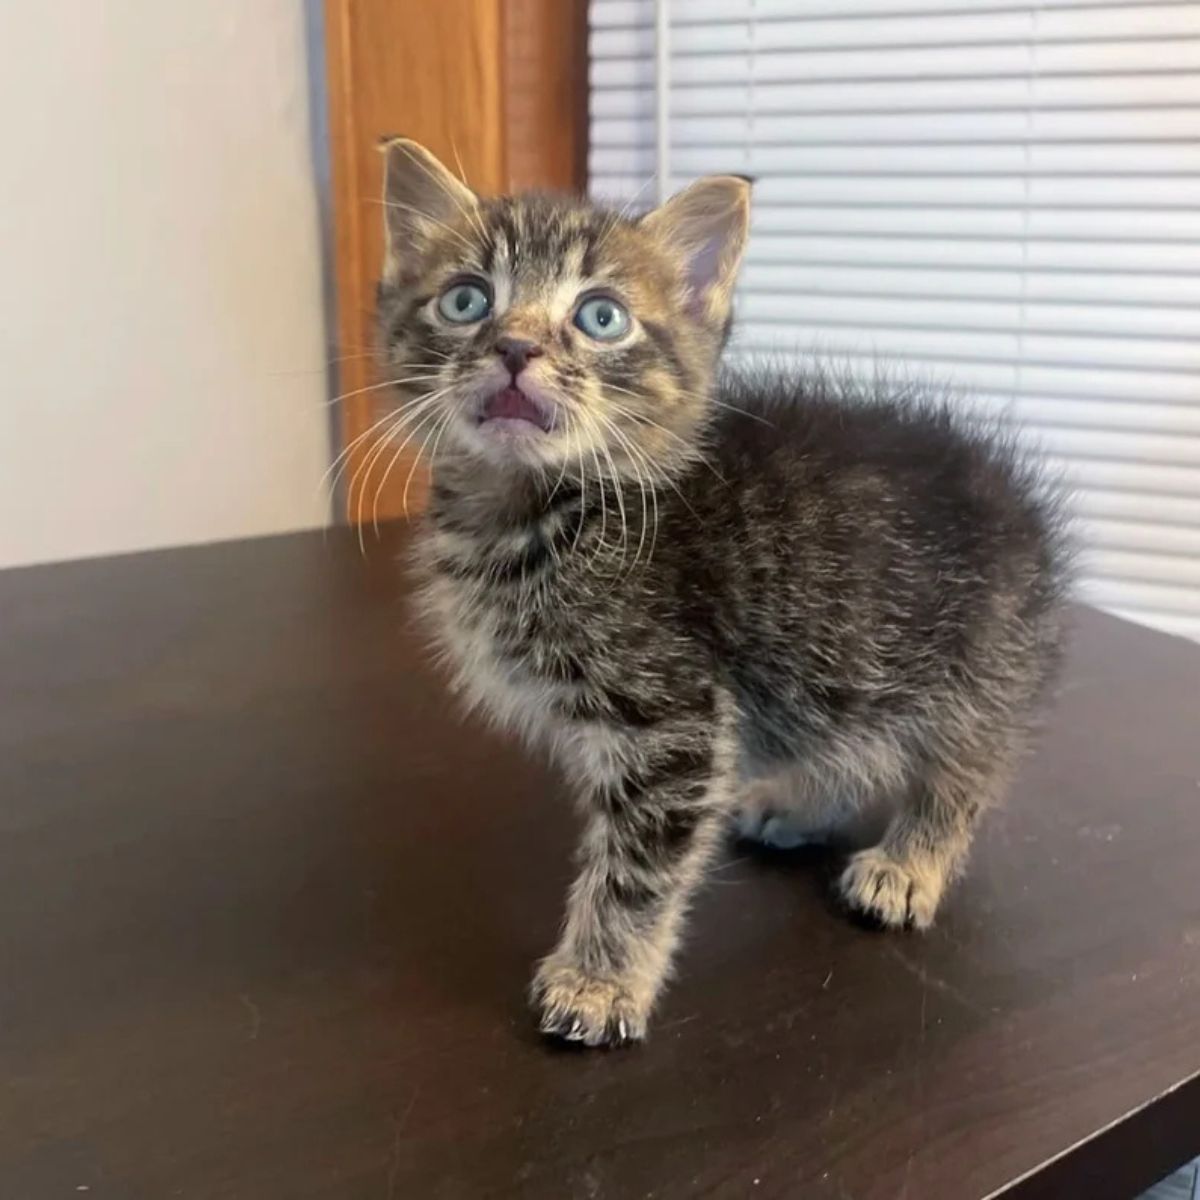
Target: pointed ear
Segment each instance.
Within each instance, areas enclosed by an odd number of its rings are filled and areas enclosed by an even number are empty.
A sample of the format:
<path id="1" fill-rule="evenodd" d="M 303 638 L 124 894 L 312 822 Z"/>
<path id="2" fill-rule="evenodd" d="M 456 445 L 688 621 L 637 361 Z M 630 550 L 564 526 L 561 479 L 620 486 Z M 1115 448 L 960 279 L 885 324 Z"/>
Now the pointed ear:
<path id="1" fill-rule="evenodd" d="M 728 318 L 732 294 L 748 234 L 751 186 L 749 180 L 736 176 L 713 176 L 700 179 L 643 217 L 641 224 L 683 262 L 691 307 L 697 317 L 717 327 L 723 326 Z"/>
<path id="2" fill-rule="evenodd" d="M 385 221 L 385 251 L 383 279 L 391 283 L 398 278 L 405 262 L 431 234 L 464 216 L 474 222 L 478 203 L 476 195 L 453 175 L 432 153 L 416 142 L 401 136 L 383 139 L 379 147 L 385 158 L 383 193 Z"/>

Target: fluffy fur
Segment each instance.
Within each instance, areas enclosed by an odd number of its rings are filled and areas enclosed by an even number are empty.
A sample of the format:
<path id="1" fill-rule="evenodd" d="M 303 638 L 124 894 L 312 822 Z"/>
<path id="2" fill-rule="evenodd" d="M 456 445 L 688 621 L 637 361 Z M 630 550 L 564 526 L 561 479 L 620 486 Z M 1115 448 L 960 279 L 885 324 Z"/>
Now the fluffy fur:
<path id="1" fill-rule="evenodd" d="M 1056 508 L 1012 446 L 906 389 L 863 389 L 815 372 L 718 373 L 747 222 L 748 185 L 732 177 L 702 181 L 650 215 L 635 219 L 563 197 L 477 198 L 418 145 L 398 138 L 387 146 L 388 253 L 379 305 L 391 370 L 404 399 L 389 430 L 423 439 L 434 464 L 431 500 L 420 543 L 421 603 L 465 700 L 556 756 L 575 788 L 585 826 L 560 943 L 537 969 L 530 993 L 543 1031 L 596 1046 L 638 1040 L 668 972 L 689 897 L 728 829 L 786 846 L 823 838 L 863 805 L 885 797 L 897 806 L 881 842 L 851 857 L 838 884 L 847 904 L 889 927 L 928 927 L 947 886 L 963 866 L 978 817 L 1001 793 L 1060 649 L 1067 561 Z M 580 326 L 579 306 L 596 294 L 621 303 L 631 321 L 622 337 L 599 343 Z M 437 304 L 466 278 L 490 295 L 488 315 L 464 327 L 445 320 Z M 515 388 L 528 420 L 492 419 L 502 389 Z"/>

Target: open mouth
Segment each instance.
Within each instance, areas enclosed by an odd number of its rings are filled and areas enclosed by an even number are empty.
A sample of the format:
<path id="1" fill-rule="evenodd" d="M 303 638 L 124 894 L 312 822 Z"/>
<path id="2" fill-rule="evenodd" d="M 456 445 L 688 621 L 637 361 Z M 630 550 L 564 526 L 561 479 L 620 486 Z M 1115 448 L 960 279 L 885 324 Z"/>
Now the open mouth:
<path id="1" fill-rule="evenodd" d="M 479 414 L 479 424 L 483 426 L 495 423 L 499 427 L 518 428 L 522 426 L 529 427 L 548 433 L 553 428 L 553 413 L 549 408 L 514 385 L 509 385 L 491 395 L 485 402 Z"/>

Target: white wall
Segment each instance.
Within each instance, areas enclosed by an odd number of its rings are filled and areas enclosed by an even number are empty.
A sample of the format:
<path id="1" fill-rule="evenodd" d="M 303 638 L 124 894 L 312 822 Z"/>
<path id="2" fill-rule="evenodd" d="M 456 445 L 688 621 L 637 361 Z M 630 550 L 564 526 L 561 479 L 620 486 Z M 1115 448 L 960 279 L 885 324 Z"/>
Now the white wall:
<path id="1" fill-rule="evenodd" d="M 328 507 L 317 488 L 329 454 L 319 230 L 309 126 L 309 68 L 302 6 L 295 0 L 40 0 L 0 3 L 0 566 L 255 534 L 323 523 Z"/>

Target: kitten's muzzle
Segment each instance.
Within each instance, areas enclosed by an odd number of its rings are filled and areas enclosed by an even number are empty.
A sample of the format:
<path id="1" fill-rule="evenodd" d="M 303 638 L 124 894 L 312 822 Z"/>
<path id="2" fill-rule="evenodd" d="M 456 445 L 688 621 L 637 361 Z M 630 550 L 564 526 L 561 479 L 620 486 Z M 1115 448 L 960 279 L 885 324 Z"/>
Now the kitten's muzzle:
<path id="1" fill-rule="evenodd" d="M 543 347 L 534 341 L 506 335 L 497 338 L 495 348 L 512 377 L 515 385 L 516 378 L 525 367 L 530 359 L 541 356 L 545 353 Z"/>

